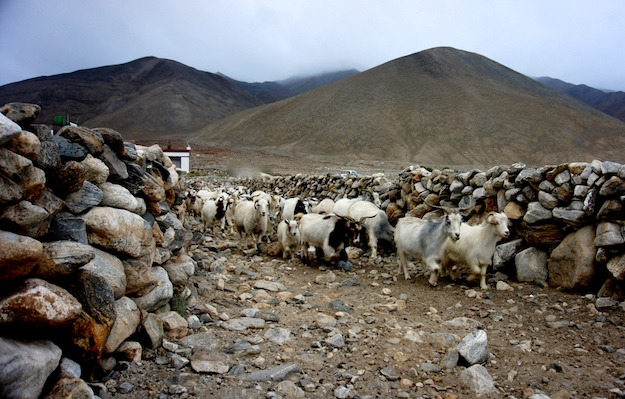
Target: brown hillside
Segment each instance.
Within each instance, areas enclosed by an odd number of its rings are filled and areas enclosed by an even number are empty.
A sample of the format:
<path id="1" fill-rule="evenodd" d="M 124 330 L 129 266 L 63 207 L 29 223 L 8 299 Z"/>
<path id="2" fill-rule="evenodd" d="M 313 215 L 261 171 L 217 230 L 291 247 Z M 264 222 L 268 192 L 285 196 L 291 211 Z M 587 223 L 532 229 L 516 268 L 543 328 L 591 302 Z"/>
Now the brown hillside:
<path id="1" fill-rule="evenodd" d="M 194 132 L 212 122 L 245 109 L 263 104 L 260 100 L 230 80 L 214 74 L 197 70 L 174 61 L 152 57 L 147 57 L 123 64 L 83 70 L 65 74 L 35 78 L 0 87 L 0 104 L 11 102 L 25 102 L 39 104 L 43 109 L 36 122 L 52 124 L 55 115 L 70 115 L 71 120 L 87 127 L 103 126 L 113 128 L 123 134 L 125 139 L 152 139 L 184 135 Z"/>
<path id="2" fill-rule="evenodd" d="M 398 59 L 324 87 L 275 103 L 247 110 L 213 123 L 189 138 L 192 143 L 242 149 L 255 149 L 270 153 L 343 159 L 346 163 L 361 160 L 388 161 L 457 167 L 508 164 L 518 161 L 533 165 L 597 159 L 625 162 L 625 124 L 563 94 L 480 55 L 450 48 L 435 48 Z"/>

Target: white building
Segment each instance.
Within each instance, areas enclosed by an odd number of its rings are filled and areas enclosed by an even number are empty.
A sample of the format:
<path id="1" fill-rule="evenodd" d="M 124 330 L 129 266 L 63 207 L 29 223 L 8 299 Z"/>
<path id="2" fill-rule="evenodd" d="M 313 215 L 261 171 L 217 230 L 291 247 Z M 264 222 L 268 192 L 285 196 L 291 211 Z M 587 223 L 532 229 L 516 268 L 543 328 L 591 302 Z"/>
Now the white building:
<path id="1" fill-rule="evenodd" d="M 190 155 L 191 147 L 187 144 L 186 150 L 181 150 L 168 148 L 163 150 L 164 154 L 169 157 L 173 164 L 179 169 L 189 174 L 190 168 Z"/>

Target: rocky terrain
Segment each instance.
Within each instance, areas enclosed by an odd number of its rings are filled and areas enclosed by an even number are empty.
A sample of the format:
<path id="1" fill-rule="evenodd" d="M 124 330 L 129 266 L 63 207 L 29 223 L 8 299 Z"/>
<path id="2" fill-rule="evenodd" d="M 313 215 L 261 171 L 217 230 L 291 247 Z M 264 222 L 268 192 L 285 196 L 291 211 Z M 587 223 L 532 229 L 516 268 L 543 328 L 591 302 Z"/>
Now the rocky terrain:
<path id="1" fill-rule="evenodd" d="M 119 362 L 112 373 L 102 380 L 101 396 L 128 398 L 144 397 L 287 398 L 471 398 L 476 396 L 522 398 L 542 392 L 552 398 L 620 397 L 625 383 L 625 339 L 623 333 L 623 309 L 617 302 L 588 295 L 572 294 L 532 284 L 516 282 L 502 274 L 489 275 L 489 291 L 443 279 L 436 289 L 429 286 L 424 271 L 418 266 L 411 270 L 412 279 L 406 282 L 397 271 L 397 260 L 390 251 L 375 260 L 358 251 L 352 271 L 345 271 L 323 264 L 305 265 L 298 261 L 267 255 L 264 245 L 260 254 L 240 251 L 236 236 L 226 238 L 198 234 L 199 223 L 192 222 L 195 239 L 189 252 L 198 264 L 193 280 L 199 291 L 190 298 L 185 315 L 165 324 L 166 336 L 162 346 L 156 350 L 144 349 L 140 363 Z M 477 330 L 486 333 L 480 337 L 471 337 Z M 468 367 L 479 358 L 478 366 Z"/>
<path id="2" fill-rule="evenodd" d="M 518 164 L 496 166 L 484 171 L 430 170 L 414 164 L 392 176 L 377 174 L 343 178 L 335 174 L 227 177 L 228 162 L 240 163 L 241 154 L 216 151 L 214 173 L 202 176 L 180 176 L 159 146 L 145 147 L 123 142 L 113 129 L 68 127 L 52 135 L 46 126 L 32 124 L 40 110 L 33 104 L 8 104 L 0 109 L 0 369 L 0 397 L 86 398 L 137 398 L 242 397 L 275 398 L 307 397 L 332 398 L 458 398 L 487 397 L 532 398 L 622 397 L 625 389 L 624 280 L 625 275 L 622 196 L 625 192 L 625 166 L 612 161 L 577 162 L 533 168 Z M 419 261 L 410 265 L 410 281 L 398 272 L 394 248 L 381 246 L 379 257 L 371 258 L 368 247 L 348 249 L 350 260 L 339 268 L 319 260 L 307 266 L 298 259 L 283 259 L 273 238 L 256 250 L 244 251 L 235 233 L 203 232 L 200 221 L 186 209 L 184 198 L 201 188 L 250 191 L 261 189 L 285 196 L 310 199 L 364 196 L 379 201 L 393 224 L 404 215 L 436 217 L 423 202 L 472 206 L 465 219 L 475 223 L 489 211 L 504 211 L 509 218 L 513 235 L 498 247 L 488 277 L 489 288 L 482 290 L 462 273 L 457 282 L 444 277 L 432 288 Z M 285 157 L 273 161 L 275 168 L 323 168 L 323 163 L 303 162 Z"/>

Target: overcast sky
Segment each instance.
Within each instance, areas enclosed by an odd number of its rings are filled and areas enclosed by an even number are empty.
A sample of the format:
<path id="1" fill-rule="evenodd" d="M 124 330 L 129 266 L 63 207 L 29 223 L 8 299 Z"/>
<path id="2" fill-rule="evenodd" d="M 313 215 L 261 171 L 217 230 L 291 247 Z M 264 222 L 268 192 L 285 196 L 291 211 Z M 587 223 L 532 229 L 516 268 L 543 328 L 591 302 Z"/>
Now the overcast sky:
<path id="1" fill-rule="evenodd" d="M 72 72 L 77 70 L 124 63 L 147 56 L 171 59 L 203 71 L 223 73 L 235 79 L 250 82 L 281 80 L 292 76 L 354 68 L 363 71 L 400 57 L 434 47 L 447 46 L 480 54 L 531 77 L 548 76 L 576 84 L 586 84 L 592 87 L 625 91 L 625 1 L 621 0 L 450 0 L 411 1 L 407 0 L 258 0 L 0 0 L 0 85 L 40 76 Z"/>

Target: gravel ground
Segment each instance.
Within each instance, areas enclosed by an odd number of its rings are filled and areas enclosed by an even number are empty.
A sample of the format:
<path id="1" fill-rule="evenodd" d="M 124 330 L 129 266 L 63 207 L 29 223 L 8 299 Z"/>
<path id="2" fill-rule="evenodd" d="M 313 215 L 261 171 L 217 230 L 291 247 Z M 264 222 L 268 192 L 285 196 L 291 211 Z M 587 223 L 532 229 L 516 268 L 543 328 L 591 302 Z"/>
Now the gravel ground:
<path id="1" fill-rule="evenodd" d="M 407 281 L 397 271 L 397 260 L 394 253 L 384 250 L 377 259 L 368 259 L 368 251 L 354 250 L 353 270 L 345 271 L 319 261 L 309 266 L 298 260 L 267 255 L 267 245 L 262 245 L 259 251 L 240 251 L 237 236 L 220 237 L 201 234 L 199 221 L 192 220 L 195 239 L 189 254 L 199 263 L 192 281 L 197 293 L 187 304 L 185 319 L 195 314 L 200 324 L 167 332 L 166 343 L 157 350 L 144 349 L 141 363 L 118 362 L 115 370 L 94 387 L 101 397 L 128 398 L 455 398 L 472 398 L 477 396 L 459 376 L 468 365 L 461 361 L 456 365 L 450 356 L 463 338 L 476 329 L 486 331 L 490 356 L 483 364 L 499 391 L 491 397 L 524 398 L 533 393 L 543 393 L 552 398 L 600 398 L 621 397 L 620 390 L 625 391 L 625 342 L 623 310 L 619 303 L 606 308 L 595 296 L 562 292 L 533 285 L 516 283 L 502 275 L 489 275 L 489 290 L 483 291 L 476 285 L 466 283 L 463 276 L 455 283 L 443 277 L 436 288 L 428 286 L 427 276 L 418 263 L 411 270 L 412 279 Z M 276 369 L 279 375 L 266 381 L 254 380 L 258 371 Z M 264 322 L 242 329 L 238 323 L 250 318 Z M 202 344 L 189 344 L 190 337 L 203 338 Z"/>
<path id="2" fill-rule="evenodd" d="M 188 300 L 184 316 L 192 322 L 188 327 L 167 331 L 163 346 L 155 350 L 144 348 L 140 364 L 119 360 L 114 371 L 92 386 L 102 398 L 475 398 L 478 394 L 460 377 L 469 364 L 454 361 L 454 352 L 460 341 L 477 328 L 486 332 L 490 357 L 482 363 L 498 391 L 491 398 L 525 398 L 540 392 L 551 398 L 618 398 L 625 389 L 625 305 L 608 303 L 591 295 L 562 292 L 546 287 L 518 283 L 502 275 L 489 274 L 489 290 L 482 291 L 477 284 L 467 283 L 464 275 L 456 282 L 441 277 L 436 288 L 428 286 L 427 275 L 417 262 L 412 268 L 410 281 L 397 272 L 397 259 L 393 251 L 383 250 L 377 259 L 369 259 L 369 251 L 354 250 L 353 269 L 346 271 L 320 261 L 306 266 L 300 260 L 268 255 L 266 244 L 258 251 L 241 251 L 237 235 L 223 237 L 200 233 L 200 222 L 191 218 L 194 240 L 189 253 L 199 264 L 190 282 L 197 293 Z M 383 172 L 390 176 L 407 166 L 381 162 L 344 165 L 338 160 L 298 159 L 194 146 L 191 162 L 192 171 L 221 176 L 247 175 L 259 172 L 282 174 L 306 173 L 311 174 L 335 173 L 342 169 L 356 169 L 361 175 Z M 254 320 L 251 327 L 243 328 L 240 322 Z"/>

